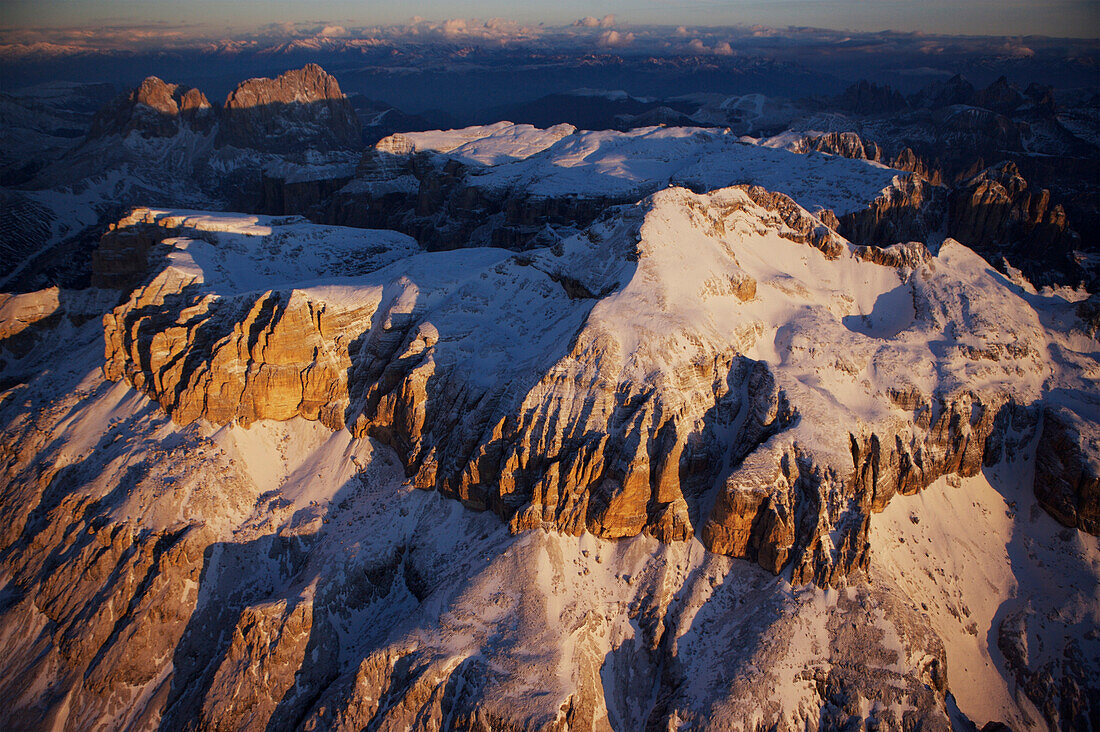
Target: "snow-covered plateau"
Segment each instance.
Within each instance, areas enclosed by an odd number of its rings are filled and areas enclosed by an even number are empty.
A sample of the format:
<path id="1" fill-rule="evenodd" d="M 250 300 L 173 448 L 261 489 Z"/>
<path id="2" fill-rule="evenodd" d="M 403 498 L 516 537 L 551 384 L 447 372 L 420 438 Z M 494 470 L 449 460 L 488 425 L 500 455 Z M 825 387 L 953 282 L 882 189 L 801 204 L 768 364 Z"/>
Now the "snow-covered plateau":
<path id="1" fill-rule="evenodd" d="M 519 199 L 591 198 L 593 211 L 507 249 L 474 235 L 461 246 L 426 247 L 407 232 L 323 225 L 302 218 L 149 207 L 130 210 L 101 237 L 89 288 L 0 294 L 0 696 L 16 729 L 715 729 L 976 729 L 995 721 L 1015 729 L 1100 728 L 1100 352 L 1085 290 L 1035 288 L 1018 272 L 1000 273 L 967 246 L 941 234 L 910 242 L 853 243 L 837 232 L 837 218 L 861 212 L 902 184 L 902 172 L 873 161 L 794 152 L 717 130 L 666 128 L 597 132 L 506 124 L 391 136 L 367 153 L 344 194 L 427 195 L 410 171 L 427 160 L 463 182 L 453 200 L 499 200 L 499 218 Z"/>

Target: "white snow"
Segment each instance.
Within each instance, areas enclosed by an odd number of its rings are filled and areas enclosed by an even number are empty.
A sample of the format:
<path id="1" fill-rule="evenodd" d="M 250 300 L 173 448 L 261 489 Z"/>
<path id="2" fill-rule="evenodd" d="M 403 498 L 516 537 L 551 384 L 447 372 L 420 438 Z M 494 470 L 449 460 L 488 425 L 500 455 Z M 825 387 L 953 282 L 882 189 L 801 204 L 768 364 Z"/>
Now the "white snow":
<path id="1" fill-rule="evenodd" d="M 559 124 L 546 129 L 540 129 L 528 124 L 519 124 L 503 121 L 491 125 L 475 126 L 461 129 L 393 134 L 375 145 L 378 151 L 401 154 L 425 152 L 444 153 L 451 157 L 464 162 L 485 165 L 492 165 L 524 159 L 547 148 L 562 138 L 574 133 L 576 128 L 567 124 Z"/>
<path id="2" fill-rule="evenodd" d="M 1029 646 L 1031 669 L 1041 667 L 1045 661 L 1058 661 L 1068 639 L 1077 641 L 1085 658 L 1100 659 L 1100 640 L 1083 629 L 1100 627 L 1100 539 L 1059 525 L 1037 505 L 1032 491 L 1033 455 L 1031 451 L 972 478 L 941 479 L 914 497 L 896 496 L 882 513 L 872 519 L 873 571 L 887 573 L 924 610 L 947 648 L 949 685 L 961 710 L 979 727 L 992 720 L 1005 722 L 1015 729 L 1045 729 L 1028 698 L 1017 691 L 997 644 L 998 625 L 1018 610 L 1026 613 L 1034 640 Z"/>
<path id="3" fill-rule="evenodd" d="M 504 189 L 531 196 L 557 196 L 639 198 L 672 184 L 696 189 L 713 190 L 737 184 L 751 184 L 787 194 L 811 212 L 827 207 L 840 215 L 865 207 L 902 173 L 873 162 L 819 154 L 802 155 L 753 144 L 720 129 L 648 127 L 629 131 L 578 131 L 565 136 L 542 151 L 512 162 L 494 165 L 485 170 L 475 170 L 470 182 L 478 187 Z M 496 160 L 505 157 L 500 151 L 492 156 Z"/>

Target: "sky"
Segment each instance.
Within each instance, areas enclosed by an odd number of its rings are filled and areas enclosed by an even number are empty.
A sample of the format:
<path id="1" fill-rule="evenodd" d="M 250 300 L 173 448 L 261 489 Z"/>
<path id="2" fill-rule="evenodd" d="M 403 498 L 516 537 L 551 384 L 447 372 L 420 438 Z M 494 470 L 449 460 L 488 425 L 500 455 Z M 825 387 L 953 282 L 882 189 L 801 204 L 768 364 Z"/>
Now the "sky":
<path id="1" fill-rule="evenodd" d="M 526 0 L 355 0 L 234 0 L 230 2 L 207 0 L 0 0 L 0 27 L 10 29 L 144 24 L 195 25 L 196 32 L 210 33 L 212 29 L 243 31 L 273 22 L 315 22 L 354 26 L 404 23 L 414 15 L 437 21 L 452 18 L 504 18 L 530 24 L 566 25 L 581 17 L 614 14 L 619 25 L 717 26 L 762 24 L 774 27 L 803 26 L 859 31 L 891 30 L 973 35 L 1036 35 L 1100 38 L 1100 0 Z"/>

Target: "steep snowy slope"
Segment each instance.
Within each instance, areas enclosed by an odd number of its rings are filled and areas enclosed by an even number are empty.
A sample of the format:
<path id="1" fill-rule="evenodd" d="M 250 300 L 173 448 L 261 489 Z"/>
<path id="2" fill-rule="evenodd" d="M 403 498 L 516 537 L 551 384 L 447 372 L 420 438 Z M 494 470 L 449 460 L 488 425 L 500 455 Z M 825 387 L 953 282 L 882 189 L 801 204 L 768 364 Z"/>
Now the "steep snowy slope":
<path id="1" fill-rule="evenodd" d="M 523 252 L 483 247 L 427 253 L 401 233 L 314 226 L 295 218 L 139 208 L 105 235 L 97 255 L 97 283 L 126 288 L 122 303 L 107 311 L 98 295 L 56 292 L 10 306 L 25 325 L 1 343 L 13 381 L 0 398 L 4 461 L 0 690 L 20 723 L 62 727 L 339 728 L 831 728 L 848 723 L 947 729 L 953 702 L 977 721 L 1003 719 L 1025 727 L 1094 712 L 1095 669 L 1084 663 L 1041 664 L 1089 649 L 1098 614 L 1096 444 L 1090 441 L 1098 416 L 1096 347 L 1068 298 L 1008 280 L 959 243 L 854 247 L 786 195 L 744 185 L 698 194 L 675 186 L 607 210 L 580 232 Z M 960 476 L 980 507 L 1042 505 L 1066 525 L 1074 581 L 1046 582 L 1021 570 L 1015 589 L 971 596 L 982 572 L 1003 583 L 1005 562 L 1047 562 L 1022 556 L 1008 537 L 1058 535 L 1043 513 L 977 525 L 966 553 L 991 558 L 926 585 L 913 545 L 934 530 L 958 543 L 941 485 Z M 1018 610 L 1041 585 L 1044 653 L 1010 654 L 1034 628 Z M 1056 712 L 1031 708 L 1043 685 L 1047 671 L 1060 696 Z M 641 168 L 619 167 L 663 179 L 666 162 L 639 157 Z M 973 634 L 949 615 L 962 595 L 973 617 Z M 594 169 L 617 165 L 602 144 Z"/>

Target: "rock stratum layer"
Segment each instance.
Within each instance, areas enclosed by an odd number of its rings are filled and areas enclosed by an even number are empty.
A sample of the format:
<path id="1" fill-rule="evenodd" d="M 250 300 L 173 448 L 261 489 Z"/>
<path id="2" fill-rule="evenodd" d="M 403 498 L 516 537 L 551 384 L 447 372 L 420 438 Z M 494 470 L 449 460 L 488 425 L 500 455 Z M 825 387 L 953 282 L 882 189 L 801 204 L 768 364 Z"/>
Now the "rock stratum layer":
<path id="1" fill-rule="evenodd" d="M 1050 386 L 1047 331 L 1037 310 L 973 253 L 949 239 L 934 256 L 919 245 L 881 250 L 850 245 L 787 197 L 757 188 L 733 188 L 702 195 L 672 188 L 634 205 L 613 208 L 584 231 L 549 248 L 520 254 L 488 248 L 423 255 L 396 235 L 321 227 L 330 249 L 316 245 L 287 272 L 284 250 L 270 243 L 294 237 L 278 220 L 207 217 L 156 211 L 137 211 L 105 239 L 104 259 L 129 227 L 160 227 L 166 231 L 150 281 L 104 319 L 108 379 L 126 378 L 183 424 L 202 418 L 217 424 L 301 417 L 377 439 L 396 449 L 413 484 L 498 514 L 515 531 L 538 527 L 610 538 L 649 534 L 667 542 L 699 534 L 710 551 L 753 560 L 776 574 L 791 566 L 793 581 L 833 585 L 869 565 L 868 522 L 895 494 L 913 494 L 944 475 L 972 476 L 1001 456 L 1006 441 L 1021 445 L 1037 433 L 1036 406 Z M 1088 477 L 1059 491 L 1080 506 L 1054 516 L 1085 529 L 1097 503 Z M 370 240 L 369 254 L 349 268 L 344 258 Z M 234 261 L 258 262 L 259 276 L 242 270 Z M 342 278 L 323 285 L 304 284 L 336 273 Z"/>

